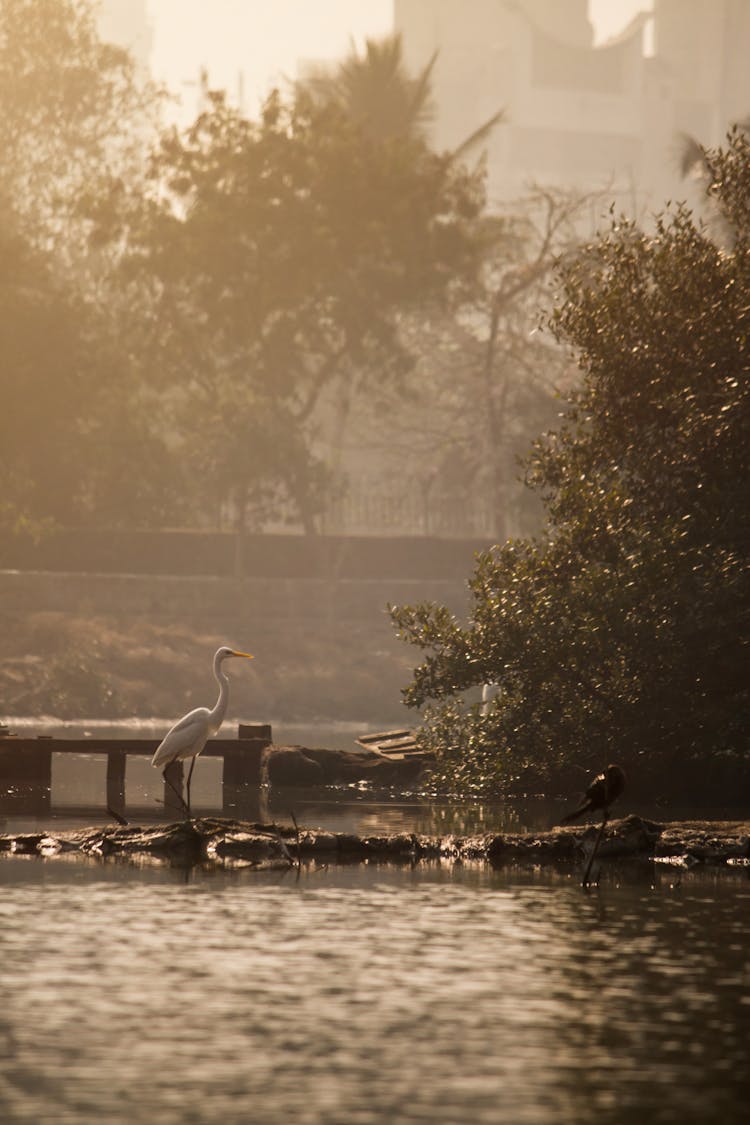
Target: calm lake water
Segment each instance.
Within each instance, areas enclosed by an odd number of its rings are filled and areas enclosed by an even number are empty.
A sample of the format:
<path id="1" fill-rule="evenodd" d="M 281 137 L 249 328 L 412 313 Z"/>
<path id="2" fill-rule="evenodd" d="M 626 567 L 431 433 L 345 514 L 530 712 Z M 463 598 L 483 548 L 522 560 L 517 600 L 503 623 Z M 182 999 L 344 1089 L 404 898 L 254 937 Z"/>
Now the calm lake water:
<path id="1" fill-rule="evenodd" d="M 606 867 L 599 887 L 584 893 L 574 872 L 494 870 L 486 864 L 304 868 L 299 874 L 126 865 L 101 861 L 7 857 L 0 859 L 0 1120 L 9 1123 L 219 1123 L 368 1125 L 372 1123 L 563 1125 L 694 1122 L 730 1125 L 748 1120 L 750 993 L 747 947 L 750 883 L 746 877 Z"/>
<path id="2" fill-rule="evenodd" d="M 83 859 L 0 856 L 0 1123 L 87 1125 L 245 1125 L 643 1125 L 734 1125 L 748 1121 L 750 1002 L 747 932 L 750 904 L 749 874 L 603 865 L 600 885 L 584 893 L 576 870 L 494 869 L 486 863 L 307 867 L 287 872 L 192 868 Z M 559 819 L 560 802 L 489 804 L 299 790 L 266 794 L 261 814 L 288 823 L 291 809 L 303 825 L 353 832 L 523 830 L 549 827 Z M 64 761 L 52 766 L 58 813 L 43 820 L 7 816 L 0 832 L 58 828 L 105 820 L 62 807 L 102 795 L 101 766 Z M 146 763 L 131 772 L 132 797 L 159 818 L 158 787 Z M 203 759 L 195 770 L 206 805 L 213 805 L 220 782 Z"/>

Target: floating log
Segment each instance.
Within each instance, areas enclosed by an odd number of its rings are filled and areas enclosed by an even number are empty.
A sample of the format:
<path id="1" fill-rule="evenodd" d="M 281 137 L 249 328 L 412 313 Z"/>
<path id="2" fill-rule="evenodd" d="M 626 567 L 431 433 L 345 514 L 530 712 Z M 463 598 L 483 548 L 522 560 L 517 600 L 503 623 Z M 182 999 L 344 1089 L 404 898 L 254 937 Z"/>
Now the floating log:
<path id="1" fill-rule="evenodd" d="M 598 828 L 562 827 L 535 834 L 479 834 L 475 836 L 434 836 L 411 833 L 364 836 L 315 829 L 261 824 L 225 818 L 200 818 L 153 826 L 102 826 L 58 833 L 41 833 L 0 836 L 0 852 L 48 857 L 70 852 L 101 857 L 120 857 L 142 862 L 144 857 L 180 864 L 241 864 L 258 868 L 291 866 L 298 860 L 343 863 L 371 860 L 397 862 L 483 860 L 496 866 L 553 864 L 574 865 L 586 856 Z M 719 868 L 750 867 L 750 822 L 684 822 L 662 825 L 631 815 L 608 823 L 598 853 L 599 860 L 638 860 L 688 867 L 703 863 Z"/>

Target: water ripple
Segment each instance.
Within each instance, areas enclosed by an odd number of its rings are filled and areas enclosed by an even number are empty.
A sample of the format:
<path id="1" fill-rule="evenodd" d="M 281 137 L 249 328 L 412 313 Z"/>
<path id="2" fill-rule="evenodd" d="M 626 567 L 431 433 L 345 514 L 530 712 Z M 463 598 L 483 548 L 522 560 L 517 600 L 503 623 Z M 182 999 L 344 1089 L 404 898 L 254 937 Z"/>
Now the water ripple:
<path id="1" fill-rule="evenodd" d="M 744 883 L 681 891 L 612 883 L 587 896 L 574 881 L 552 876 L 521 879 L 483 869 L 395 870 L 374 867 L 279 876 L 202 878 L 183 884 L 178 873 L 100 875 L 86 880 L 64 871 L 40 883 L 7 881 L 0 905 L 0 1115 L 5 1122 L 234 1123 L 317 1125 L 506 1122 L 521 1125 L 651 1122 L 744 1122 L 750 1006 L 744 934 L 749 896 Z"/>

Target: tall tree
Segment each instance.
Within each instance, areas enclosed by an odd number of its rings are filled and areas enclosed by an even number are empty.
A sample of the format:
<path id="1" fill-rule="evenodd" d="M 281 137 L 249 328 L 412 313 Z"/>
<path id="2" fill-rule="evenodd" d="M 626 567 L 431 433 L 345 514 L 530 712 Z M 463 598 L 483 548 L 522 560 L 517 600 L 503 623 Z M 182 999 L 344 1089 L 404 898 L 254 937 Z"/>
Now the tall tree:
<path id="1" fill-rule="evenodd" d="M 264 500 L 285 495 L 308 531 L 314 530 L 323 470 L 312 451 L 316 411 L 325 388 L 357 376 L 383 382 L 395 377 L 408 361 L 397 331 L 400 312 L 414 302 L 438 299 L 475 272 L 478 261 L 474 223 L 483 203 L 481 175 L 464 171 L 412 138 L 372 139 L 336 108 L 298 91 L 289 101 L 274 92 L 256 123 L 244 119 L 216 92 L 191 129 L 167 138 L 155 171 L 163 194 L 131 241 L 132 260 L 157 280 L 159 333 L 169 339 L 176 418 L 184 438 L 183 450 L 215 496 L 225 495 L 231 480 L 241 517 L 249 507 L 262 512 Z"/>
<path id="2" fill-rule="evenodd" d="M 128 52 L 99 40 L 92 3 L 87 0 L 0 0 L 0 146 L 3 156 L 0 172 L 0 284 L 3 296 L 0 312 L 0 383 L 3 399 L 0 469 L 5 527 L 89 519 L 150 521 L 163 516 L 170 487 L 166 450 L 136 366 L 123 314 L 134 306 L 134 292 L 111 284 L 115 254 L 91 241 L 97 224 L 139 193 L 160 103 L 159 95 L 138 77 Z"/>
<path id="3" fill-rule="evenodd" d="M 404 60 L 403 43 L 400 33 L 377 39 L 366 39 L 364 52 L 360 54 L 353 42 L 347 56 L 336 67 L 319 69 L 307 78 L 298 81 L 298 89 L 310 96 L 320 105 L 334 106 L 368 136 L 376 140 L 391 138 L 413 139 L 430 145 L 435 112 L 432 86 L 434 70 L 438 60 L 438 52 L 434 53 L 423 68 L 415 75 L 411 74 Z M 505 110 L 499 109 L 460 143 L 450 154 L 454 161 L 460 160 L 481 147 L 505 116 Z"/>
<path id="4" fill-rule="evenodd" d="M 76 317 L 71 301 L 55 282 L 47 258 L 29 247 L 17 230 L 7 206 L 0 211 L 0 410 L 0 484 L 3 499 L 0 508 L 0 528 L 42 527 L 45 518 L 69 516 L 69 498 L 75 482 L 72 449 L 77 435 L 76 417 L 81 398 L 85 392 L 81 350 L 75 327 Z"/>
<path id="5" fill-rule="evenodd" d="M 380 387 L 355 402 L 342 442 L 346 439 L 350 455 L 340 461 L 344 467 L 362 448 L 371 452 L 370 463 L 379 466 L 382 493 L 412 526 L 431 534 L 474 535 L 503 541 L 508 535 L 531 534 L 541 526 L 541 506 L 536 496 L 523 484 L 521 462 L 534 436 L 555 423 L 559 409 L 558 394 L 576 382 L 576 370 L 567 352 L 539 328 L 543 308 L 549 305 L 550 283 L 557 265 L 583 244 L 579 227 L 592 202 L 592 196 L 537 188 L 505 208 L 480 220 L 482 263 L 474 285 L 465 290 L 451 308 L 418 309 L 401 317 L 401 336 L 416 364 L 394 387 Z M 368 480 L 368 492 L 378 488 L 374 472 Z M 351 491 L 362 487 L 355 474 Z"/>
<path id="6" fill-rule="evenodd" d="M 731 248 L 718 246 L 683 206 L 661 218 L 652 236 L 623 220 L 564 268 L 553 330 L 575 351 L 584 376 L 581 390 L 572 395 L 563 427 L 538 445 L 529 474 L 547 504 L 548 524 L 543 539 L 510 542 L 480 560 L 471 582 L 472 603 L 467 626 L 439 605 L 394 609 L 394 621 L 405 638 L 428 653 L 406 694 L 412 706 L 434 701 L 423 736 L 439 753 L 443 777 L 476 788 L 506 784 L 531 770 L 538 777 L 571 763 L 589 768 L 614 754 L 643 774 L 747 760 L 750 717 L 750 570 L 746 561 L 750 527 L 746 498 L 750 470 L 749 319 L 747 296 L 750 274 L 750 143 L 736 132 L 725 150 L 709 153 L 710 191 L 732 233 Z M 488 715 L 470 703 L 470 690 L 487 681 L 501 686 Z"/>
<path id="7" fill-rule="evenodd" d="M 431 89 L 432 74 L 437 58 L 436 53 L 415 77 L 410 74 L 404 62 L 402 37 L 397 34 L 379 39 L 366 39 L 364 53 L 360 55 L 353 43 L 348 54 L 337 66 L 320 70 L 300 82 L 300 88 L 306 90 L 321 104 L 332 104 L 369 135 L 378 140 L 400 137 L 425 141 L 435 113 Z"/>
<path id="8" fill-rule="evenodd" d="M 124 49 L 101 41 L 97 31 L 92 0 L 0 0 L 0 150 L 3 154 L 0 188 L 13 204 L 27 237 L 37 244 L 74 254 L 85 240 L 89 203 L 113 179 L 135 175 L 156 135 L 160 98 L 154 88 L 137 76 L 131 56 Z"/>

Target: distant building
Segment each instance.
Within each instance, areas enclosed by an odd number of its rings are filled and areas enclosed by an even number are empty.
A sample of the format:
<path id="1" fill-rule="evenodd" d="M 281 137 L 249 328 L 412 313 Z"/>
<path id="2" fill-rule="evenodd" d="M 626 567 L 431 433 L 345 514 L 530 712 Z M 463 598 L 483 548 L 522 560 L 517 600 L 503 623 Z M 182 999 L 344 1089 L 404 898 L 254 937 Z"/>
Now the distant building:
<path id="1" fill-rule="evenodd" d="M 486 141 L 488 202 L 499 209 L 522 197 L 531 183 L 601 193 L 585 214 L 583 234 L 608 224 L 605 215 L 610 203 L 645 222 L 672 198 L 697 204 L 703 189 L 697 180 L 680 177 L 681 133 L 709 145 L 721 143 L 731 122 L 750 118 L 750 0 L 653 0 L 653 11 L 639 13 L 617 38 L 596 46 L 586 0 L 394 0 L 394 30 L 402 35 L 405 61 L 412 74 L 420 71 L 437 51 L 432 77 L 435 111 L 431 143 L 440 150 L 452 150 L 503 107 L 507 116 Z M 404 443 L 393 433 L 393 449 L 370 440 L 366 423 L 357 431 L 350 419 L 342 447 L 328 457 L 345 482 L 340 503 L 327 512 L 326 531 L 493 535 L 499 519 L 491 509 L 486 480 L 479 474 L 469 482 L 452 465 L 449 447 L 437 444 L 427 455 L 418 442 Z M 512 534 L 526 534 L 520 520 L 520 494 L 510 493 L 501 520 Z M 414 436 L 423 432 L 424 414 L 412 417 Z M 409 430 L 408 406 L 401 406 L 397 420 Z M 481 452 L 483 437 L 478 432 L 476 447 Z"/>
<path id="2" fill-rule="evenodd" d="M 745 0 L 655 0 L 655 45 L 658 58 L 671 83 L 673 110 L 675 127 L 696 136 L 702 143 L 718 144 L 723 140 L 729 123 L 749 118 L 750 114 L 750 4 Z"/>
<path id="3" fill-rule="evenodd" d="M 654 0 L 653 11 L 640 13 L 618 37 L 595 47 L 587 0 L 471 0 L 394 0 L 394 30 L 402 34 L 407 65 L 415 72 L 437 51 L 433 85 L 437 110 L 433 141 L 438 148 L 453 148 L 501 107 L 508 115 L 487 144 L 489 199 L 498 204 L 520 196 L 530 182 L 608 191 L 621 209 L 637 214 L 662 208 L 666 199 L 680 193 L 677 154 L 680 132 L 690 133 L 703 143 L 720 143 L 731 121 L 750 115 L 750 3 L 746 0 Z M 643 49 L 648 34 L 652 51 Z"/>

